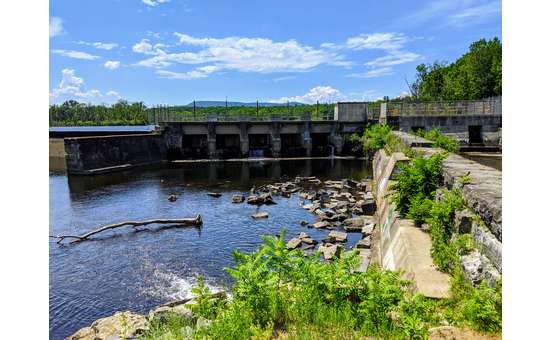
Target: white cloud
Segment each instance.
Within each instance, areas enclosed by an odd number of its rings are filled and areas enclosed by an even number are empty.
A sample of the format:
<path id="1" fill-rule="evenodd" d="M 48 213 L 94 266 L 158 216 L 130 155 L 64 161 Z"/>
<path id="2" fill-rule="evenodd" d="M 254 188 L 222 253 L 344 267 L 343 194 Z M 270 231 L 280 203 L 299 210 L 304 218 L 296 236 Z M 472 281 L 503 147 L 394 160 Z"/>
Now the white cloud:
<path id="1" fill-rule="evenodd" d="M 400 98 L 404 98 L 411 97 L 411 96 L 410 92 L 406 91 L 404 91 L 400 93 L 398 97 Z"/>
<path id="2" fill-rule="evenodd" d="M 274 78 L 273 81 L 276 82 L 284 81 L 289 80 L 296 79 L 296 76 L 281 76 L 283 77 Z"/>
<path id="3" fill-rule="evenodd" d="M 64 33 L 63 22 L 63 20 L 59 17 L 52 17 L 50 18 L 49 27 L 49 37 L 51 38 L 60 35 Z"/>
<path id="4" fill-rule="evenodd" d="M 86 99 L 101 96 L 101 92 L 95 89 L 89 90 L 91 91 L 86 91 L 83 89 L 84 81 L 82 78 L 76 76 L 74 69 L 62 69 L 62 78 L 60 83 L 58 87 L 54 89 L 50 92 L 50 98 L 55 99 L 61 97 Z"/>
<path id="5" fill-rule="evenodd" d="M 381 67 L 383 68 L 374 69 L 366 72 L 349 74 L 348 76 L 350 77 L 363 78 L 375 78 L 383 76 L 390 75 L 394 73 L 392 68 L 390 67 Z"/>
<path id="6" fill-rule="evenodd" d="M 449 16 L 449 24 L 454 25 L 461 25 L 470 24 L 478 22 L 482 22 L 486 18 L 495 16 L 500 15 L 501 11 L 501 1 L 494 1 L 484 4 L 467 8 L 455 14 Z"/>
<path id="7" fill-rule="evenodd" d="M 375 59 L 364 64 L 367 66 L 374 67 L 374 68 L 379 67 L 387 67 L 415 61 L 419 59 L 420 55 L 415 53 L 402 51 L 394 51 L 388 55 L 381 57 Z"/>
<path id="8" fill-rule="evenodd" d="M 310 104 L 318 102 L 317 101 L 325 103 L 328 102 L 334 102 L 340 100 L 344 100 L 346 97 L 337 89 L 333 88 L 330 86 L 318 86 L 309 90 L 306 94 L 299 96 L 288 97 L 284 97 L 277 99 L 272 99 L 268 102 L 279 103 L 293 102 L 308 103 Z"/>
<path id="9" fill-rule="evenodd" d="M 113 61 L 109 60 L 104 63 L 104 67 L 111 70 L 114 70 L 120 67 L 120 62 L 118 61 Z"/>
<path id="10" fill-rule="evenodd" d="M 67 57 L 78 59 L 90 60 L 94 60 L 99 58 L 99 56 L 89 54 L 85 52 L 71 50 L 67 50 L 58 49 L 50 51 L 52 52 L 52 53 Z"/>
<path id="11" fill-rule="evenodd" d="M 81 45 L 92 46 L 98 49 L 108 50 L 112 50 L 114 48 L 118 47 L 118 45 L 117 43 L 113 43 L 95 42 L 91 43 L 93 42 L 78 41 L 77 44 Z"/>
<path id="12" fill-rule="evenodd" d="M 145 5 L 153 7 L 163 3 L 167 3 L 171 0 L 142 0 L 142 1 Z"/>
<path id="13" fill-rule="evenodd" d="M 388 33 L 383 33 L 361 34 L 354 37 L 348 38 L 346 42 L 345 47 L 356 50 L 371 49 L 393 50 L 397 50 L 403 47 L 405 43 L 411 40 L 402 33 L 396 33 L 390 32 Z"/>
<path id="14" fill-rule="evenodd" d="M 115 91 L 112 90 L 107 92 L 104 97 L 100 90 L 95 89 L 87 90 L 83 78 L 76 76 L 74 69 L 66 69 L 61 70 L 62 78 L 57 88 L 51 90 L 49 94 L 50 98 L 50 102 L 60 102 L 71 99 L 91 101 L 98 99 L 108 99 L 112 100 L 113 98 L 120 99 L 120 95 Z"/>
<path id="15" fill-rule="evenodd" d="M 273 72 L 307 71 L 320 65 L 347 65 L 342 57 L 334 53 L 300 44 L 295 40 L 290 40 L 282 42 L 275 42 L 269 39 L 259 38 L 230 37 L 224 38 L 198 38 L 179 33 L 174 33 L 179 39 L 180 45 L 184 46 L 199 47 L 198 51 L 184 51 L 177 53 L 168 53 L 164 50 L 165 46 L 153 45 L 145 38 L 133 47 L 134 52 L 153 56 L 147 59 L 139 61 L 138 65 L 149 67 L 163 68 L 173 64 L 206 64 L 215 68 L 216 72 L 224 70 L 235 70 L 243 72 L 274 73 Z M 193 71 L 198 71 L 200 75 L 191 71 L 184 74 L 181 79 L 189 79 L 189 77 L 203 77 L 204 73 L 198 68 Z M 169 71 L 158 73 L 167 76 Z"/>
<path id="16" fill-rule="evenodd" d="M 122 98 L 119 94 L 118 92 L 111 90 L 107 92 L 106 95 L 107 96 L 116 97 L 114 98 L 120 99 Z"/>
<path id="17" fill-rule="evenodd" d="M 217 66 L 204 66 L 188 72 L 182 72 L 182 73 L 163 70 L 156 71 L 157 75 L 158 75 L 162 78 L 179 79 L 188 80 L 193 79 L 206 78 L 210 74 L 218 70 Z"/>

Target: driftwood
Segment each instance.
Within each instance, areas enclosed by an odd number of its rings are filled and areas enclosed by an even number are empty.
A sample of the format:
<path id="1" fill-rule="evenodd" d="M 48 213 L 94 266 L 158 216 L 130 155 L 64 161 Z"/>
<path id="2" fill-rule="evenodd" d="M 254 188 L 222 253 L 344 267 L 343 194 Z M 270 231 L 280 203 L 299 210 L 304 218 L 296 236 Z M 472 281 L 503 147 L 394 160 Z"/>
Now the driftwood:
<path id="1" fill-rule="evenodd" d="M 66 239 L 76 239 L 70 243 L 80 242 L 87 240 L 92 236 L 101 232 L 125 226 L 131 226 L 134 228 L 141 226 L 152 224 L 173 224 L 189 226 L 198 226 L 202 225 L 202 218 L 199 213 L 196 217 L 192 218 L 168 219 L 157 219 L 142 221 L 127 221 L 109 225 L 103 226 L 99 228 L 82 235 L 66 235 L 50 236 L 50 238 L 56 238 L 58 243 L 62 242 Z"/>

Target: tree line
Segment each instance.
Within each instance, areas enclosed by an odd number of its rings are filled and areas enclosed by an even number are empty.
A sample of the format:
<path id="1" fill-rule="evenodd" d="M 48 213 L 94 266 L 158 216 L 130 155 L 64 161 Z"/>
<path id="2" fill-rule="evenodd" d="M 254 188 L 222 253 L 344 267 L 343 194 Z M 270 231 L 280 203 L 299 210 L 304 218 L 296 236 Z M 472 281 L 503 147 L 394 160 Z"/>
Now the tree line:
<path id="1" fill-rule="evenodd" d="M 480 99 L 502 95 L 502 44 L 497 37 L 490 40 L 481 39 L 471 44 L 468 52 L 452 63 L 437 61 L 432 64 L 421 64 L 417 66 L 415 83 L 409 85 L 412 100 L 430 101 L 437 100 L 469 100 Z"/>

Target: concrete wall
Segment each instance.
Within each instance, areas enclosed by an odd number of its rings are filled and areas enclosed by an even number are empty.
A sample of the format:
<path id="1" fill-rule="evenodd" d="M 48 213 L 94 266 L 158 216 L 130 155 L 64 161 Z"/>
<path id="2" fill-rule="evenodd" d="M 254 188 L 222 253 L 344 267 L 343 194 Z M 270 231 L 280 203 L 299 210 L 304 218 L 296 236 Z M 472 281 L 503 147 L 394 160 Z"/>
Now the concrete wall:
<path id="1" fill-rule="evenodd" d="M 450 296 L 450 279 L 448 275 L 436 270 L 431 257 L 431 240 L 429 235 L 415 226 L 412 220 L 401 218 L 389 196 L 389 189 L 398 171 L 398 163 L 407 162 L 408 158 L 403 153 L 395 153 L 388 156 L 384 150 L 378 150 L 373 159 L 373 186 L 372 190 L 377 205 L 376 220 L 379 227 L 375 238 L 378 242 L 373 253 L 373 260 L 381 264 L 384 268 L 392 270 L 401 270 L 405 278 L 414 281 L 416 290 L 423 295 L 434 298 L 443 298 Z"/>
<path id="2" fill-rule="evenodd" d="M 166 159 L 166 145 L 165 138 L 160 134 L 144 134 L 140 135 L 109 136 L 91 137 L 67 138 L 64 140 L 66 156 L 67 172 L 70 174 L 92 174 L 123 169 L 136 166 L 160 163 Z"/>
<path id="3" fill-rule="evenodd" d="M 366 122 L 367 120 L 368 102 L 338 102 L 335 106 L 335 113 L 334 117 L 336 121 L 347 122 Z"/>
<path id="4" fill-rule="evenodd" d="M 388 123 L 401 131 L 408 132 L 415 128 L 422 128 L 426 130 L 437 128 L 443 133 L 453 137 L 464 145 L 469 143 L 469 126 L 481 126 L 483 144 L 488 145 L 500 145 L 500 132 L 502 125 L 502 115 L 466 115 L 444 116 L 408 116 L 388 117 Z"/>

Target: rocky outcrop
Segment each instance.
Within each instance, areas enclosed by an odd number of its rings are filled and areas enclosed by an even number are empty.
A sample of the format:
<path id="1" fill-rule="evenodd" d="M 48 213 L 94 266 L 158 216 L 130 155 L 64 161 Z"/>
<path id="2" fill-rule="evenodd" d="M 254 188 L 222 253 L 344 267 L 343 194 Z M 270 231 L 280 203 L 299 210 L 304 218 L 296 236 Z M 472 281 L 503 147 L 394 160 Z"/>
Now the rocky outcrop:
<path id="1" fill-rule="evenodd" d="M 67 338 L 69 340 L 111 340 L 134 339 L 138 337 L 149 329 L 149 321 L 145 316 L 128 311 L 123 312 L 118 312 L 111 316 L 99 319 L 95 321 L 88 327 L 83 328 Z"/>
<path id="2" fill-rule="evenodd" d="M 218 198 L 222 196 L 222 194 L 218 192 L 209 192 L 206 194 L 212 197 L 217 198 Z"/>

